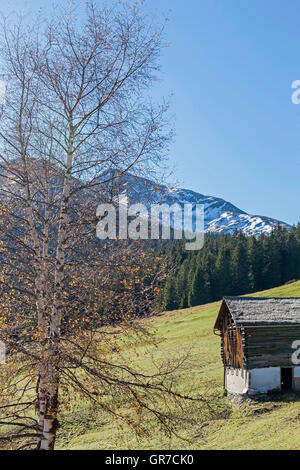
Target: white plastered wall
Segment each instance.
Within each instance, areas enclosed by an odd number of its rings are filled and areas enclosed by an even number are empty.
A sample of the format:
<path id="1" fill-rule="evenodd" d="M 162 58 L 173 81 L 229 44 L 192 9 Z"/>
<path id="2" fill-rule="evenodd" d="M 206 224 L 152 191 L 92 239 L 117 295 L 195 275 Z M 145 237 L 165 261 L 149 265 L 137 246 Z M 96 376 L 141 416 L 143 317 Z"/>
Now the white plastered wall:
<path id="1" fill-rule="evenodd" d="M 249 384 L 250 388 L 258 391 L 262 393 L 266 392 L 271 390 L 280 389 L 281 385 L 281 376 L 280 367 L 269 367 L 267 368 L 251 369 L 250 374 L 250 382 Z"/>
<path id="2" fill-rule="evenodd" d="M 244 389 L 248 389 L 248 382 L 249 378 L 248 376 L 248 372 L 244 370 L 239 369 L 227 368 L 225 370 L 225 387 L 228 392 L 235 394 L 241 394 L 246 390 Z"/>
<path id="3" fill-rule="evenodd" d="M 300 366 L 295 366 L 294 369 L 294 377 L 296 378 L 300 378 Z"/>
<path id="4" fill-rule="evenodd" d="M 299 392 L 300 390 L 300 366 L 295 366 L 294 368 L 294 372 L 293 376 L 294 378 L 293 383 L 293 387 L 295 391 Z"/>
<path id="5" fill-rule="evenodd" d="M 228 392 L 235 394 L 240 394 L 245 393 L 248 389 L 263 393 L 273 390 L 280 389 L 281 385 L 281 378 L 280 367 L 270 367 L 268 368 L 263 368 L 247 370 L 228 368 L 225 369 L 225 387 Z M 297 372 L 294 372 L 294 377 L 299 376 L 298 385 L 300 388 L 300 367 L 297 367 Z"/>

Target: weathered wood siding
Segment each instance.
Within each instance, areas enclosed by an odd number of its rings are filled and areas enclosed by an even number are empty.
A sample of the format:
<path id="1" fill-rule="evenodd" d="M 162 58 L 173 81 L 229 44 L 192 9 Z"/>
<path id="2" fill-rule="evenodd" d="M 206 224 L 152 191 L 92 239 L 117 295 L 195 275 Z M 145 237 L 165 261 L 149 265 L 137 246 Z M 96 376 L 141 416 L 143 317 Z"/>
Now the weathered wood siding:
<path id="1" fill-rule="evenodd" d="M 221 354 L 222 360 L 225 366 L 236 368 L 244 368 L 249 369 L 269 367 L 291 367 L 296 365 L 292 363 L 292 355 L 295 351 L 292 347 L 293 342 L 300 339 L 300 326 L 278 326 L 237 328 L 227 306 L 223 303 L 220 311 L 219 322 L 219 326 L 221 333 Z"/>
<path id="2" fill-rule="evenodd" d="M 244 349 L 246 360 L 247 368 L 275 367 L 278 366 L 286 367 L 293 366 L 292 359 L 292 355 L 295 350 L 292 347 L 292 343 L 296 340 L 300 340 L 300 327 L 282 327 L 254 327 L 245 329 L 245 342 Z"/>
<path id="3" fill-rule="evenodd" d="M 228 311 L 224 310 L 224 314 L 222 318 L 221 343 L 221 355 L 224 365 L 229 366 L 235 368 L 241 368 L 245 366 L 245 358 L 244 354 L 245 340 L 245 333 L 244 329 L 237 329 L 233 321 L 231 316 Z"/>

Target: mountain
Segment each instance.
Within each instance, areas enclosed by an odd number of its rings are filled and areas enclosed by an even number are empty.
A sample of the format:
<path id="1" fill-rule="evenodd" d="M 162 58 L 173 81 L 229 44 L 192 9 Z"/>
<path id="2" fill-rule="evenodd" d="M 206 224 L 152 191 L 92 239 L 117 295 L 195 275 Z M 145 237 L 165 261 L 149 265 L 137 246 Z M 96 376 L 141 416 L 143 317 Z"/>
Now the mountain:
<path id="1" fill-rule="evenodd" d="M 289 230 L 290 225 L 284 222 L 269 217 L 249 214 L 229 202 L 217 197 L 204 195 L 187 189 L 171 188 L 165 185 L 158 184 L 146 178 L 129 174 L 118 176 L 118 171 L 113 171 L 115 178 L 113 184 L 114 188 L 114 192 L 122 193 L 126 192 L 131 203 L 143 203 L 148 207 L 152 204 L 166 204 L 170 205 L 177 203 L 182 206 L 187 203 L 195 205 L 198 204 L 204 204 L 205 232 L 210 233 L 227 234 L 231 234 L 236 230 L 241 231 L 247 235 L 253 235 L 257 236 L 261 233 L 270 233 L 275 226 L 280 225 Z"/>
<path id="2" fill-rule="evenodd" d="M 205 233 L 231 234 L 236 230 L 241 231 L 247 235 L 258 235 L 262 233 L 270 233 L 275 226 L 280 225 L 289 230 L 290 225 L 286 223 L 269 217 L 249 214 L 223 199 L 212 196 L 208 196 L 186 189 L 174 188 L 159 184 L 147 178 L 127 173 L 123 176 L 120 170 L 108 170 L 102 174 L 98 181 L 99 201 L 104 198 L 104 202 L 115 196 L 126 192 L 130 203 L 143 203 L 148 207 L 152 204 L 166 204 L 170 206 L 175 203 L 181 206 L 185 204 L 204 204 Z M 21 191 L 21 186 L 10 176 L 14 174 L 19 175 L 20 161 L 17 159 L 10 162 L 10 166 L 13 172 L 7 172 L 6 165 L 1 164 L 0 173 L 0 199 L 7 199 L 10 193 L 17 193 Z M 53 197 L 59 192 L 62 185 L 61 170 L 52 164 L 51 193 Z M 37 159 L 32 159 L 30 166 L 31 179 L 38 180 L 41 174 L 43 179 L 44 168 L 43 162 Z M 85 189 L 81 194 L 81 202 L 91 199 L 91 206 L 95 205 L 95 192 Z M 80 179 L 72 178 L 72 186 L 78 187 L 83 183 Z M 173 218 L 170 222 L 173 226 Z"/>

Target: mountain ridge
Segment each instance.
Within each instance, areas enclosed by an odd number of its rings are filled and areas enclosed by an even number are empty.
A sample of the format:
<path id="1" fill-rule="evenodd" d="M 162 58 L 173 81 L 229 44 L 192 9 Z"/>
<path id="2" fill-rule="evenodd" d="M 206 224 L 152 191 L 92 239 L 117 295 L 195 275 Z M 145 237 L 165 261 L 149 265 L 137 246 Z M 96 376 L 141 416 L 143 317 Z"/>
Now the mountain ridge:
<path id="1" fill-rule="evenodd" d="M 152 204 L 166 204 L 170 205 L 177 203 L 182 206 L 185 204 L 204 204 L 204 212 L 205 232 L 209 233 L 230 234 L 237 230 L 242 232 L 247 235 L 253 235 L 257 236 L 261 233 L 270 233 L 275 227 L 279 225 L 287 229 L 292 228 L 289 224 L 279 220 L 266 216 L 256 215 L 250 214 L 234 205 L 230 202 L 218 197 L 208 196 L 188 189 L 169 187 L 164 184 L 159 184 L 147 178 L 128 173 L 124 174 L 119 170 L 114 170 L 109 172 L 111 176 L 114 176 L 114 190 L 118 189 L 120 194 L 126 192 L 131 203 L 143 203 L 148 207 Z"/>
<path id="2" fill-rule="evenodd" d="M 99 200 L 103 191 L 104 199 L 110 200 L 110 195 L 118 195 L 126 192 L 129 198 L 130 203 L 144 203 L 148 208 L 153 204 L 166 204 L 170 206 L 177 202 L 182 208 L 184 204 L 192 204 L 194 208 L 196 204 L 204 204 L 204 227 L 206 233 L 229 234 L 240 231 L 247 235 L 257 236 L 262 233 L 271 233 L 274 228 L 279 225 L 289 230 L 292 226 L 282 221 L 266 216 L 250 214 L 224 199 L 213 196 L 208 196 L 192 190 L 159 184 L 151 179 L 129 173 L 123 173 L 118 169 L 109 169 L 101 174 L 98 181 L 99 189 Z M 1 193 L 0 198 L 7 198 L 12 188 L 12 179 L 7 177 L 7 169 L 2 165 L 0 176 Z M 51 166 L 54 190 L 59 191 L 62 175 L 62 171 L 55 164 Z M 43 167 L 43 162 L 38 159 L 32 159 L 31 176 L 36 178 Z M 84 192 L 86 198 L 91 198 L 95 204 L 94 194 L 87 187 Z M 82 179 L 72 177 L 73 186 L 80 186 Z M 19 159 L 8 162 L 12 167 L 18 169 Z M 14 191 L 21 191 L 20 185 L 14 183 Z"/>

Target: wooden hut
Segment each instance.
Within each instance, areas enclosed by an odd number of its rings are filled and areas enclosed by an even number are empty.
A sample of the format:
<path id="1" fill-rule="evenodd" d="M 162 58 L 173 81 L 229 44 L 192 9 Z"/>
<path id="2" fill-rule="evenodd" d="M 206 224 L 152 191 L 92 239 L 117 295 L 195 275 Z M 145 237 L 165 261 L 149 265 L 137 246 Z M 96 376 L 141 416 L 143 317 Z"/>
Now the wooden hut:
<path id="1" fill-rule="evenodd" d="M 223 300 L 213 331 L 221 336 L 221 354 L 224 366 L 224 386 L 228 392 L 237 394 L 252 393 L 263 393 L 275 390 L 289 390 L 300 391 L 300 298 L 264 298 L 242 297 L 228 297 Z"/>

